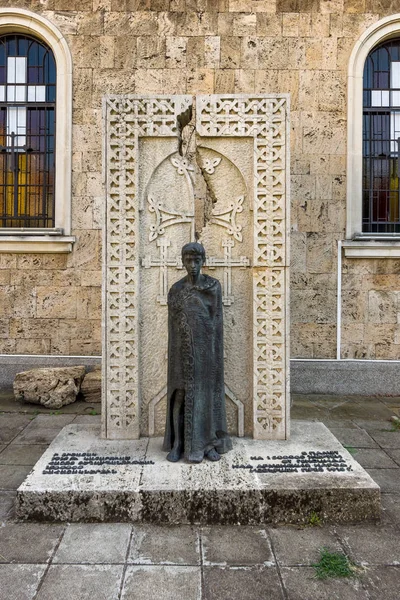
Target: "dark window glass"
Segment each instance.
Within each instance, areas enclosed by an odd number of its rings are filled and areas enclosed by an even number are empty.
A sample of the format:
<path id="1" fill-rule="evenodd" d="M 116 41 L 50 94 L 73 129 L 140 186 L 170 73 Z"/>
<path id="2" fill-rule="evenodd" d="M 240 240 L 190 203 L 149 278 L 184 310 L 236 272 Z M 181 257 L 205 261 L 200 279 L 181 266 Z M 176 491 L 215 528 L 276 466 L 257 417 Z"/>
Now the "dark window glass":
<path id="1" fill-rule="evenodd" d="M 29 36 L 17 35 L 0 36 L 0 227 L 54 227 L 55 122 L 56 70 L 54 55 L 47 45 Z"/>
<path id="2" fill-rule="evenodd" d="M 399 189 L 400 131 L 400 39 L 394 39 L 383 43 L 373 49 L 367 58 L 364 69 L 363 118 L 363 232 L 376 233 L 400 233 L 400 193 Z"/>

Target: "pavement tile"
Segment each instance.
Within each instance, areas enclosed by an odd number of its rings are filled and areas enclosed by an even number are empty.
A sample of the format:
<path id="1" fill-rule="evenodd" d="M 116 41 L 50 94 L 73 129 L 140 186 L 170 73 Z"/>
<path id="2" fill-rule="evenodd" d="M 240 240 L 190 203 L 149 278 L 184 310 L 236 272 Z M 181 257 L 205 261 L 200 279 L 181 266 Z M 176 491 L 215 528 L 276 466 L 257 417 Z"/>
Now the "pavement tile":
<path id="1" fill-rule="evenodd" d="M 384 567 L 369 569 L 363 579 L 363 583 L 368 593 L 369 600 L 399 600 L 400 580 L 400 567 L 389 567 Z"/>
<path id="2" fill-rule="evenodd" d="M 176 526 L 159 526 L 134 524 L 130 551 L 129 553 L 128 562 L 136 564 L 149 565 L 153 564 L 166 565 L 200 565 L 199 536 L 198 532 L 195 528 L 188 525 Z"/>
<path id="3" fill-rule="evenodd" d="M 384 397 L 380 398 L 383 403 L 390 405 L 396 406 L 400 406 L 400 396 L 392 396 L 394 397 L 389 396 L 388 397 Z"/>
<path id="4" fill-rule="evenodd" d="M 7 446 L 7 444 L 0 444 L 0 455 Z"/>
<path id="5" fill-rule="evenodd" d="M 10 490 L 17 489 L 25 479 L 29 473 L 32 469 L 32 466 L 9 465 L 4 465 L 0 464 L 0 490 Z"/>
<path id="6" fill-rule="evenodd" d="M 201 530 L 203 561 L 204 565 L 232 566 L 265 565 L 270 565 L 275 562 L 271 549 L 270 543 L 265 530 L 259 527 L 251 527 L 241 526 L 237 527 L 227 526 L 215 526 L 213 527 L 205 527 Z"/>
<path id="7" fill-rule="evenodd" d="M 13 523 L 9 522 L 0 528 L 0 563 L 47 563 L 50 558 L 63 531 L 64 526 L 38 523 Z"/>
<path id="8" fill-rule="evenodd" d="M 392 428 L 392 423 L 388 420 L 390 419 L 378 420 L 355 419 L 354 422 L 359 428 L 365 429 L 368 433 L 372 430 L 383 431 L 390 431 Z"/>
<path id="9" fill-rule="evenodd" d="M 392 526 L 366 525 L 362 527 L 358 526 L 339 526 L 335 528 L 336 532 L 344 546 L 348 548 L 350 557 L 357 563 L 372 565 L 400 565 L 400 536 L 398 532 L 394 530 Z"/>
<path id="10" fill-rule="evenodd" d="M 332 428 L 331 431 L 335 437 L 339 440 L 341 444 L 358 448 L 378 448 L 378 444 L 364 431 L 355 429 L 339 428 Z"/>
<path id="11" fill-rule="evenodd" d="M 326 395 L 310 394 L 308 397 L 309 402 L 321 408 L 330 410 L 337 407 L 345 404 L 350 401 L 348 397 L 346 397 L 335 395 Z"/>
<path id="12" fill-rule="evenodd" d="M 44 579 L 36 600 L 118 600 L 120 586 L 123 570 L 123 566 L 99 565 L 51 565 Z"/>
<path id="13" fill-rule="evenodd" d="M 400 449 L 400 431 L 391 431 L 387 432 L 379 431 L 370 431 L 369 433 L 372 438 L 383 448 L 396 449 Z"/>
<path id="14" fill-rule="evenodd" d="M 15 438 L 14 443 L 17 444 L 50 444 L 53 440 L 60 432 L 62 428 L 37 427 L 39 428 L 26 429 Z"/>
<path id="15" fill-rule="evenodd" d="M 154 600 L 158 598 L 164 600 L 200 600 L 201 596 L 201 574 L 200 567 L 186 566 L 142 566 L 128 566 L 126 572 L 124 583 L 121 596 L 121 600 Z"/>
<path id="16" fill-rule="evenodd" d="M 66 530 L 60 545 L 53 560 L 53 563 L 81 563 L 94 564 L 107 563 L 111 564 L 116 563 L 124 563 L 129 543 L 131 529 L 131 525 L 118 523 L 102 524 L 70 524 Z"/>
<path id="17" fill-rule="evenodd" d="M 19 434 L 30 421 L 29 417 L 25 415 L 15 414 L 10 414 L 0 413 L 0 443 L 10 442 L 13 438 Z"/>
<path id="18" fill-rule="evenodd" d="M 60 414 L 62 415 L 50 414 L 49 415 L 43 414 L 39 414 L 33 419 L 27 427 L 26 430 L 29 430 L 41 428 L 62 428 L 67 425 L 73 422 L 75 418 L 75 415 L 68 415 Z"/>
<path id="19" fill-rule="evenodd" d="M 387 454 L 395 461 L 398 466 L 400 466 L 400 449 L 386 449 Z M 1 459 L 1 454 L 0 456 L 0 461 Z"/>
<path id="20" fill-rule="evenodd" d="M 6 450 L 0 454 L 0 464 L 33 466 L 46 450 L 48 446 L 47 444 L 35 445 L 19 445 L 12 443 L 6 448 Z"/>
<path id="21" fill-rule="evenodd" d="M 361 403 L 355 402 L 347 403 L 331 410 L 330 413 L 330 417 L 334 419 L 340 418 L 341 419 L 388 420 L 393 413 L 386 405 L 378 401 L 372 402 Z"/>
<path id="22" fill-rule="evenodd" d="M 331 430 L 333 428 L 359 429 L 358 428 L 358 426 L 351 420 L 341 420 L 328 418 L 324 419 L 322 419 L 322 423 Z"/>
<path id="23" fill-rule="evenodd" d="M 321 547 L 326 547 L 332 550 L 341 551 L 341 547 L 333 533 L 328 528 L 322 527 L 309 527 L 302 529 L 298 529 L 294 527 L 281 527 L 268 529 L 277 561 L 281 565 L 289 566 L 310 565 L 318 561 Z"/>
<path id="24" fill-rule="evenodd" d="M 295 403 L 291 408 L 291 418 L 294 419 L 300 420 L 321 421 L 325 418 L 329 418 L 330 413 L 327 409 L 323 409 L 309 402 L 303 404 Z"/>
<path id="25" fill-rule="evenodd" d="M 1 597 L 5 600 L 32 600 L 34 597 L 41 579 L 46 569 L 46 565 L 26 565 L 0 564 L 0 583 Z"/>
<path id="26" fill-rule="evenodd" d="M 390 493 L 391 494 L 400 494 L 400 470 L 390 469 L 366 469 L 368 473 L 374 481 L 378 484 L 381 489 L 382 494 Z"/>
<path id="27" fill-rule="evenodd" d="M 315 578 L 315 572 L 313 568 L 307 567 L 286 567 L 281 569 L 281 574 L 284 586 L 287 596 L 287 600 L 365 600 L 370 597 L 367 596 L 359 579 L 355 577 L 353 578 L 331 578 L 324 580 L 319 580 Z"/>
<path id="28" fill-rule="evenodd" d="M 100 424 L 101 422 L 101 415 L 99 414 L 97 415 L 77 415 L 74 419 L 73 424 Z"/>
<path id="29" fill-rule="evenodd" d="M 391 459 L 386 452 L 380 449 L 359 448 L 353 455 L 355 460 L 365 468 L 397 468 L 399 465 Z M 399 457 L 400 459 L 400 452 Z M 1 461 L 1 454 L 0 459 Z"/>
<path id="30" fill-rule="evenodd" d="M 384 516 L 394 523 L 400 525 L 400 496 L 392 494 L 382 494 L 381 498 L 382 508 L 382 512 Z"/>
<path id="31" fill-rule="evenodd" d="M 220 567 L 204 567 L 203 584 L 203 600 L 268 600 L 266 599 L 281 600 L 284 598 L 280 581 L 277 571 L 275 567 L 242 567 L 226 568 Z"/>
<path id="32" fill-rule="evenodd" d="M 14 506 L 15 499 L 16 495 L 16 492 L 0 492 L 0 519 L 2 520 L 9 516 L 11 510 Z"/>

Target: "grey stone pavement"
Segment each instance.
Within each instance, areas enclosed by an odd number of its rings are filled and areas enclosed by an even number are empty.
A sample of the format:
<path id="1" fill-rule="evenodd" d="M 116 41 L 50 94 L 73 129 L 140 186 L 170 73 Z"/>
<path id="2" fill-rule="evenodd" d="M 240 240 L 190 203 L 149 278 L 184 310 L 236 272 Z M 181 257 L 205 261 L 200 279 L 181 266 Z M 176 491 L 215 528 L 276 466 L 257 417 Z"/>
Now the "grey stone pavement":
<path id="1" fill-rule="evenodd" d="M 33 465 L 62 427 L 68 424 L 99 421 L 98 406 L 81 402 L 53 411 L 15 403 L 9 393 L 2 392 L 0 398 L 0 598 L 7 600 L 159 600 L 260 600 L 273 599 L 301 600 L 400 599 L 400 431 L 395 431 L 389 420 L 392 415 L 400 415 L 400 397 L 386 398 L 347 396 L 297 396 L 293 398 L 292 419 L 323 421 L 381 487 L 383 512 L 380 524 L 347 525 L 242 527 L 157 526 L 121 523 L 103 524 L 17 523 L 12 512 L 16 490 Z M 313 566 L 322 547 L 343 552 L 357 565 L 356 576 L 350 579 L 331 578 L 324 581 L 316 580 Z"/>

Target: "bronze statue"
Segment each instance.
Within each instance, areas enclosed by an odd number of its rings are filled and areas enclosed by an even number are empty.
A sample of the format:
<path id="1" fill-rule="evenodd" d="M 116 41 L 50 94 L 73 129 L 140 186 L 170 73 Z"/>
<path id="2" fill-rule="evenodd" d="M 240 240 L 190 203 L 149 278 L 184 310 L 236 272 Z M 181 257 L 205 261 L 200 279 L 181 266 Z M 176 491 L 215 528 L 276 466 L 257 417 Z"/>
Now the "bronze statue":
<path id="1" fill-rule="evenodd" d="M 227 432 L 225 404 L 223 356 L 223 324 L 221 287 L 219 281 L 207 275 L 201 274 L 201 268 L 205 262 L 205 251 L 200 243 L 188 243 L 182 249 L 182 260 L 188 275 L 171 286 L 168 296 L 168 399 L 164 449 L 169 452 L 167 459 L 172 462 L 177 462 L 183 455 L 188 461 L 199 463 L 206 457 L 212 461 L 220 460 L 220 455 L 232 449 L 232 442 Z"/>

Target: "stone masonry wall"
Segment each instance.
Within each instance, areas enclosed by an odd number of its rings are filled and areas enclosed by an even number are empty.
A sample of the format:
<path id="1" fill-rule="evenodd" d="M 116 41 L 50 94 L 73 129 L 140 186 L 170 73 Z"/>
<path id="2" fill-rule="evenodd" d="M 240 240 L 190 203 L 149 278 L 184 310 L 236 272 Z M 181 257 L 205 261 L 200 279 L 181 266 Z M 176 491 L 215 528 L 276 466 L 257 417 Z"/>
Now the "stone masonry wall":
<path id="1" fill-rule="evenodd" d="M 0 255 L 0 353 L 100 354 L 101 208 L 104 196 L 101 167 L 102 127 L 102 95 L 109 93 L 162 93 L 166 94 L 291 92 L 292 287 L 291 291 L 292 357 L 334 358 L 336 349 L 336 283 L 337 239 L 344 239 L 346 191 L 346 83 L 348 58 L 357 39 L 368 26 L 386 15 L 400 11 L 398 0 L 61 0 L 0 1 L 0 6 L 22 7 L 42 14 L 60 29 L 71 48 L 74 70 L 73 135 L 73 196 L 72 225 L 77 241 L 71 255 Z M 343 260 L 343 357 L 399 359 L 400 349 L 399 301 L 400 295 L 400 260 Z"/>

